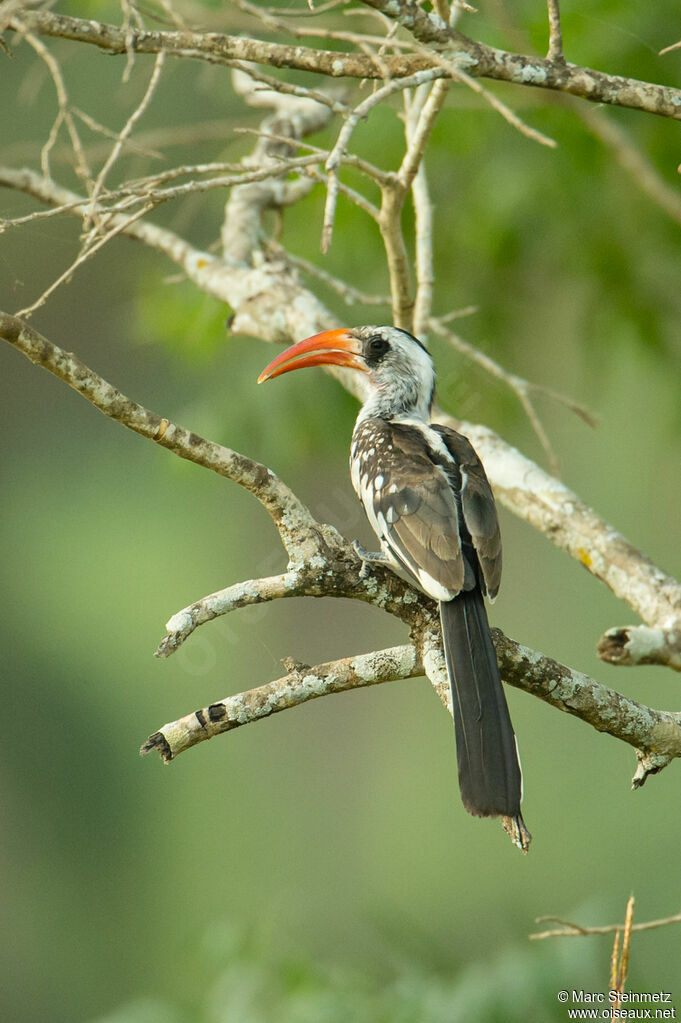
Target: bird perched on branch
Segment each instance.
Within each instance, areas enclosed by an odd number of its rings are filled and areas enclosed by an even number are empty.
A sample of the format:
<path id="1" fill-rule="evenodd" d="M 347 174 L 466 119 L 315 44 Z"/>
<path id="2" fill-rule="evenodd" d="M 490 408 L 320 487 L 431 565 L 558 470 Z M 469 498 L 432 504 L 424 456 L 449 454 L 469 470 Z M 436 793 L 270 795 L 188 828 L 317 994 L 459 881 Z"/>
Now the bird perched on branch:
<path id="1" fill-rule="evenodd" d="M 359 413 L 353 433 L 350 462 L 352 484 L 380 541 L 381 554 L 370 554 L 356 547 L 365 561 L 385 561 L 390 567 L 439 603 L 444 650 L 451 690 L 456 735 L 459 781 L 463 804 L 471 814 L 483 817 L 500 816 L 513 841 L 526 852 L 531 838 L 521 817 L 522 781 L 515 737 L 504 694 L 484 602 L 486 593 L 492 600 L 498 592 L 501 573 L 501 541 L 494 498 L 482 465 L 470 442 L 456 431 L 430 422 L 435 383 L 433 363 L 423 343 L 406 331 L 390 326 L 327 330 L 292 346 L 275 358 L 259 377 L 258 383 L 303 367 L 331 364 L 353 368 L 368 375 L 369 395 Z"/>

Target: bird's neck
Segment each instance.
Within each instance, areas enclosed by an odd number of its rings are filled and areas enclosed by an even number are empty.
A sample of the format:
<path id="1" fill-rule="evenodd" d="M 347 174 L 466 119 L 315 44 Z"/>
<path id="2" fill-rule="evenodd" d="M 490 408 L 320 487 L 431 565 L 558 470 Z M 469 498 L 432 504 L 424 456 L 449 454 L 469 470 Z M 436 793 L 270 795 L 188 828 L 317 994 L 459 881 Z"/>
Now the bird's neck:
<path id="1" fill-rule="evenodd" d="M 418 393 L 416 389 L 406 388 L 399 390 L 393 389 L 387 390 L 377 389 L 372 392 L 362 407 L 358 416 L 357 425 L 369 418 L 380 418 L 390 421 L 407 419 L 420 421 L 426 424 L 430 423 L 430 410 L 432 402 L 432 395 L 424 396 Z"/>

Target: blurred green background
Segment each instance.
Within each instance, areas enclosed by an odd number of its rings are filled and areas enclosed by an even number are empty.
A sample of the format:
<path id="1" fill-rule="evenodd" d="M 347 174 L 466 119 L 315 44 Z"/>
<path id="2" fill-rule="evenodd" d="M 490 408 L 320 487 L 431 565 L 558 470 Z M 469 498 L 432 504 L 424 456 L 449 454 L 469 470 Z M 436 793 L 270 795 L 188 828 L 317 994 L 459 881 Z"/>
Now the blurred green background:
<path id="1" fill-rule="evenodd" d="M 13 1021 L 117 1023 L 428 1023 L 565 1020 L 557 991 L 608 987 L 610 938 L 528 941 L 536 916 L 551 913 L 589 925 L 620 921 L 632 890 L 640 922 L 679 910 L 679 771 L 674 765 L 633 795 L 634 752 L 520 692 L 508 693 L 524 765 L 526 818 L 535 840 L 528 858 L 514 851 L 497 823 L 471 819 L 459 805 L 452 726 L 425 679 L 387 685 L 316 702 L 193 749 L 165 770 L 156 758 L 138 759 L 137 747 L 160 724 L 222 697 L 280 676 L 286 654 L 313 663 L 406 640 L 400 624 L 365 605 L 308 599 L 247 610 L 205 626 L 168 662 L 151 657 L 171 613 L 214 589 L 283 567 L 284 556 L 266 513 L 237 487 L 179 460 L 108 421 L 65 386 L 8 348 L 0 353 L 2 628 L 2 1018 Z M 427 163 L 436 210 L 437 313 L 475 303 L 480 312 L 457 325 L 465 336 L 519 375 L 560 390 L 589 406 L 601 419 L 595 432 L 554 402 L 538 402 L 566 482 L 667 572 L 681 575 L 678 534 L 681 456 L 679 226 L 646 196 L 580 120 L 579 107 L 531 90 L 495 89 L 530 123 L 558 140 L 555 152 L 529 142 L 463 87 L 457 87 L 438 123 Z M 225 333 L 226 309 L 175 278 L 172 265 L 138 245 L 117 238 L 31 319 L 36 327 L 151 409 L 271 465 L 322 518 L 369 544 L 371 536 L 349 486 L 346 461 L 355 403 L 318 371 L 256 389 L 254 380 L 273 352 L 261 342 Z M 677 677 L 654 668 L 618 671 L 597 661 L 594 644 L 605 629 L 635 619 L 604 587 L 527 526 L 502 511 L 506 578 L 491 620 L 513 636 L 656 708 L 678 707 Z M 258 122 L 233 96 L 226 69 L 170 60 L 138 132 L 168 129 L 167 162 L 239 158 L 253 144 L 231 128 Z M 677 5 L 597 0 L 563 6 L 567 58 L 612 72 L 675 85 L 681 55 L 656 55 L 678 35 Z M 318 250 L 323 194 L 318 190 L 284 217 L 283 244 L 366 290 L 387 289 L 379 240 L 360 212 L 342 203 L 331 254 L 323 261 Z M 14 59 L 1 55 L 3 163 L 40 169 L 39 152 L 55 115 L 54 87 L 32 50 L 8 37 Z M 13 229 L 0 238 L 0 303 L 11 312 L 31 303 L 75 256 L 79 223 L 60 217 Z M 503 386 L 434 340 L 442 403 L 456 415 L 485 422 L 540 462 L 544 456 L 514 398 Z M 121 82 L 123 61 L 73 43 L 46 41 L 61 59 L 72 102 L 119 130 L 146 87 L 151 61 L 138 56 L 128 85 Z M 634 937 L 629 983 L 631 990 L 669 991 L 681 1007 L 681 929 L 667 928 Z M 462 29 L 492 45 L 546 49 L 545 8 L 489 2 Z M 681 152 L 677 123 L 629 111 L 607 110 L 604 115 L 626 130 L 672 189 Z M 152 217 L 205 247 L 217 238 L 225 194 L 213 193 L 155 211 Z M 379 110 L 356 134 L 358 150 L 394 168 L 400 154 L 400 125 L 394 110 Z M 314 282 L 312 286 L 348 324 L 388 319 L 389 310 L 349 308 Z M 255 32 L 254 24 L 229 8 L 202 15 L 204 26 Z M 37 208 L 31 199 L 3 190 L 0 215 L 16 218 Z M 74 186 L 64 134 L 52 152 L 55 177 Z M 72 3 L 59 10 L 116 20 L 121 12 L 107 4 Z M 115 173 L 148 174 L 158 163 L 135 155 Z M 211 120 L 203 141 L 182 145 L 181 125 L 197 133 Z"/>

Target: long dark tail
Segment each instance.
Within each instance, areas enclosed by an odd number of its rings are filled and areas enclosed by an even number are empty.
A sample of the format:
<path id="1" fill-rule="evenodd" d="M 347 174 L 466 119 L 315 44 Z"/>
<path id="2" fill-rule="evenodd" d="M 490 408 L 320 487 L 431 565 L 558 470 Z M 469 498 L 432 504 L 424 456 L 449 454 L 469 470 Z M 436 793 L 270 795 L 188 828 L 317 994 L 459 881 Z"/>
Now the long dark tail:
<path id="1" fill-rule="evenodd" d="M 505 826 L 512 831 L 516 828 L 520 834 L 527 833 L 521 816 L 522 780 L 515 737 L 503 689 L 482 594 L 478 588 L 462 593 L 451 601 L 439 603 L 444 647 L 452 694 L 457 750 L 459 781 L 463 804 L 470 813 L 477 816 L 500 816 L 512 819 Z M 522 849 L 526 844 L 512 835 Z"/>

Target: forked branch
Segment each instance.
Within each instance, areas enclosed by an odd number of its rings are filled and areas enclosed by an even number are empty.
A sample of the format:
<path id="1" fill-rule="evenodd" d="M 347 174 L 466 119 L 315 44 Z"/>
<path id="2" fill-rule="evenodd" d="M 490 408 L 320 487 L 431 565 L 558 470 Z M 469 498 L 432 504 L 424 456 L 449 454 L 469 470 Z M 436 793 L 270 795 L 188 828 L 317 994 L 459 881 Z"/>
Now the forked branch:
<path id="1" fill-rule="evenodd" d="M 158 749 L 166 759 L 202 739 L 275 711 L 324 693 L 426 673 L 445 705 L 450 703 L 435 604 L 380 566 L 364 574 L 350 544 L 331 527 L 315 521 L 305 506 L 268 468 L 226 448 L 207 441 L 153 413 L 126 397 L 73 355 L 64 351 L 17 318 L 0 312 L 0 336 L 29 358 L 75 389 L 105 415 L 175 453 L 224 476 L 246 488 L 266 507 L 276 524 L 290 560 L 290 570 L 282 576 L 248 581 L 199 601 L 170 620 L 173 630 L 161 653 L 170 653 L 202 622 L 245 605 L 292 595 L 347 596 L 375 604 L 409 624 L 412 640 L 411 646 L 357 657 L 310 671 L 295 669 L 285 679 L 252 693 L 230 698 L 160 729 L 145 746 Z M 502 678 L 637 748 L 639 764 L 634 780 L 635 787 L 681 754 L 681 715 L 654 710 L 631 701 L 585 676 L 519 644 L 494 629 L 494 637 Z"/>

